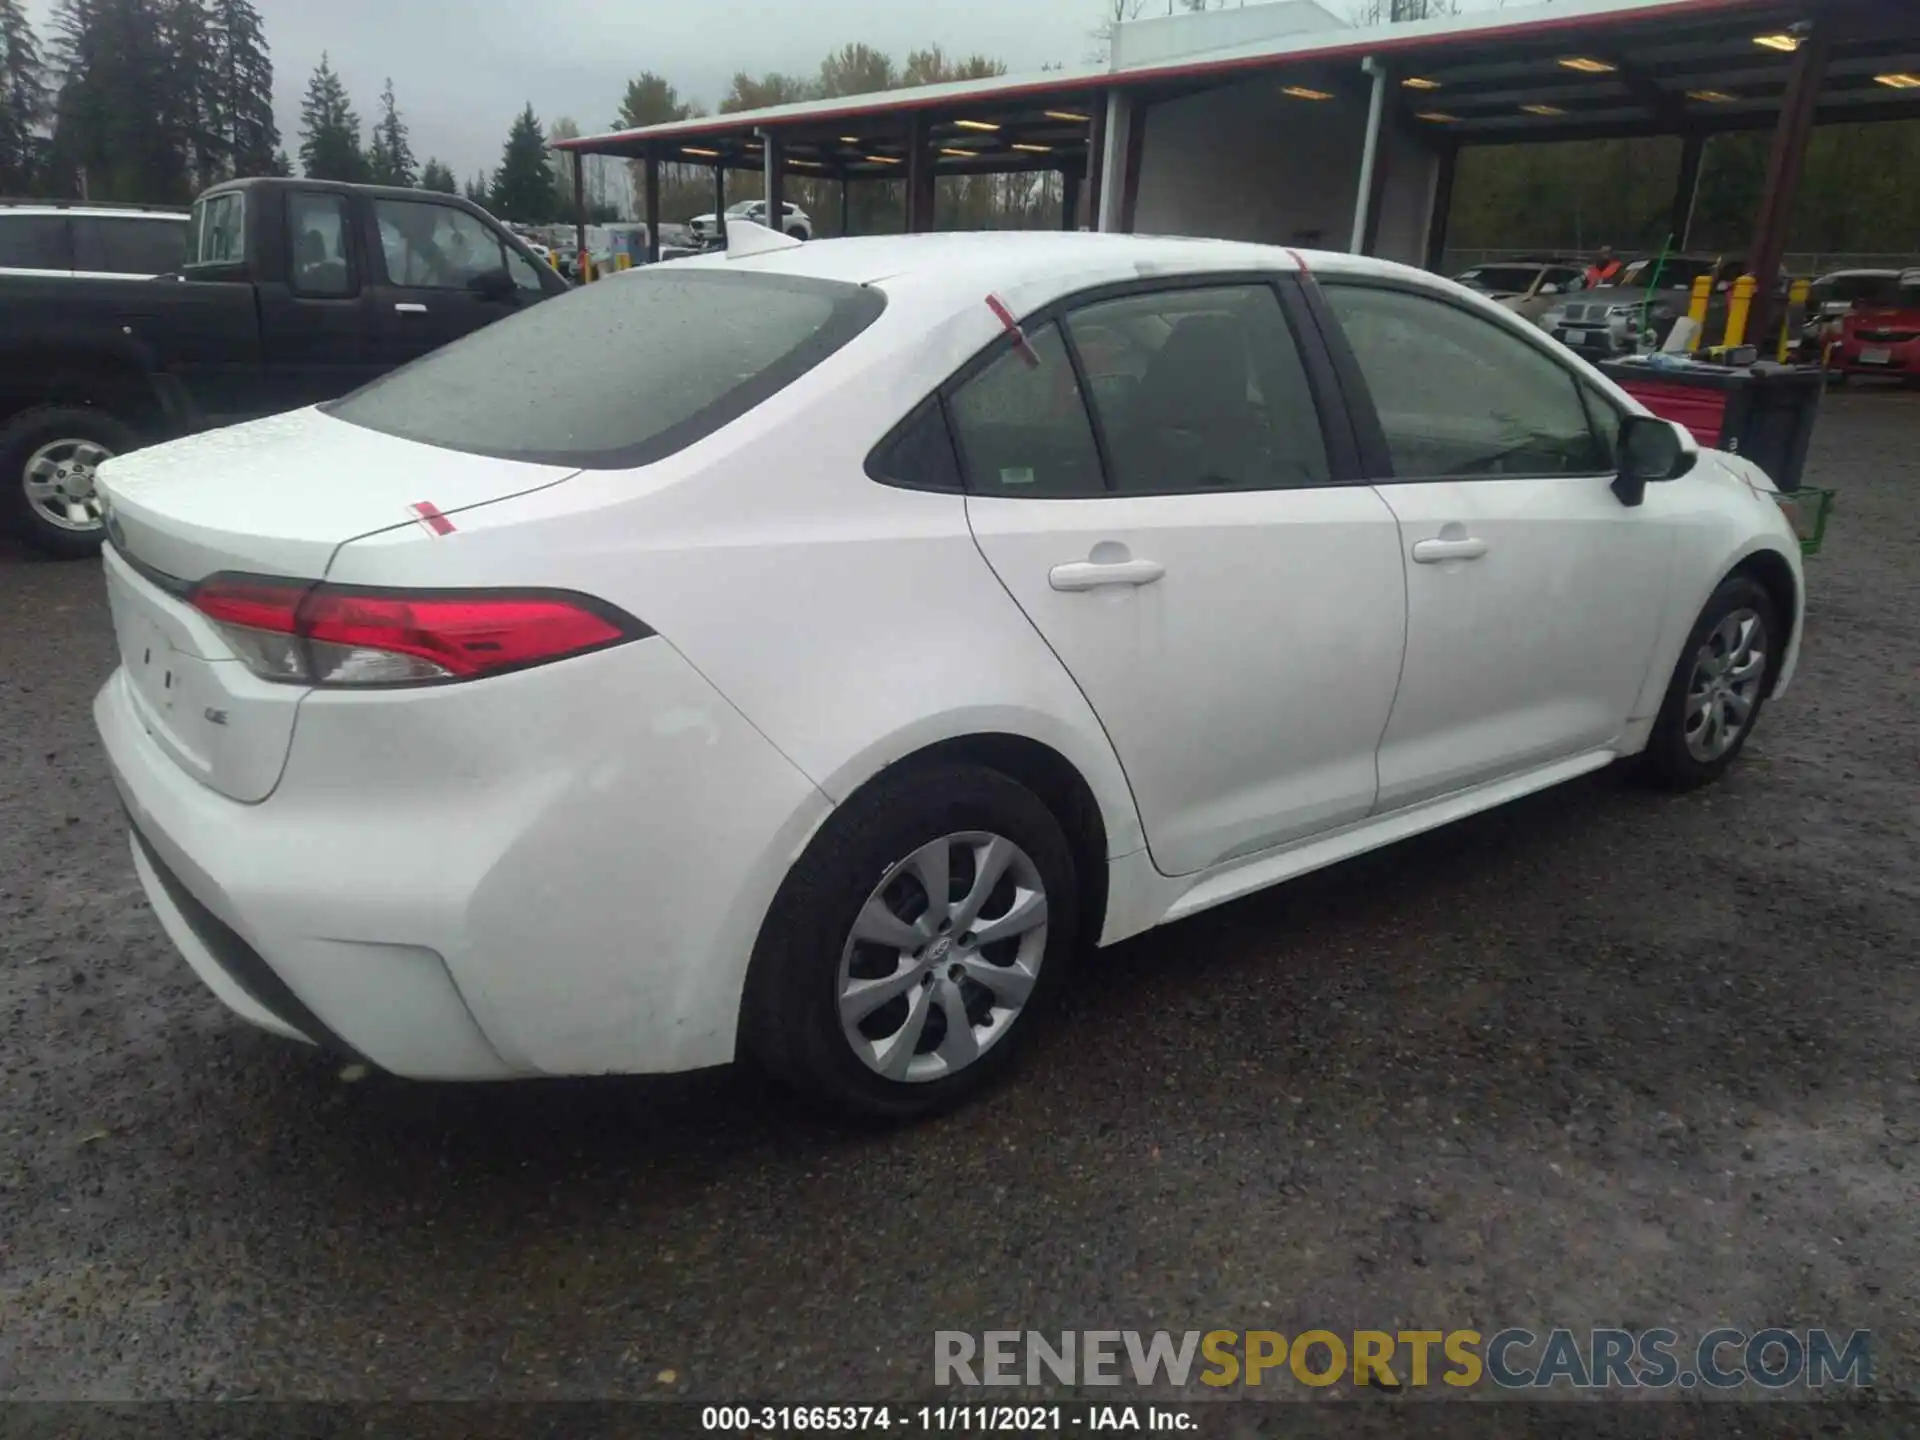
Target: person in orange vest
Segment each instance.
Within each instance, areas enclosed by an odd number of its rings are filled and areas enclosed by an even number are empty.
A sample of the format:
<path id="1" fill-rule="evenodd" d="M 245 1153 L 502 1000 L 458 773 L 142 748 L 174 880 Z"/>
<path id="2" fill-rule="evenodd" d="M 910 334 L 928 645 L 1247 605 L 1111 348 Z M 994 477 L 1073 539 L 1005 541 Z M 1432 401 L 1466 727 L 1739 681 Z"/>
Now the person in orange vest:
<path id="1" fill-rule="evenodd" d="M 1617 278 L 1623 264 L 1615 255 L 1611 245 L 1602 245 L 1593 264 L 1584 272 L 1587 289 L 1610 284 Z"/>

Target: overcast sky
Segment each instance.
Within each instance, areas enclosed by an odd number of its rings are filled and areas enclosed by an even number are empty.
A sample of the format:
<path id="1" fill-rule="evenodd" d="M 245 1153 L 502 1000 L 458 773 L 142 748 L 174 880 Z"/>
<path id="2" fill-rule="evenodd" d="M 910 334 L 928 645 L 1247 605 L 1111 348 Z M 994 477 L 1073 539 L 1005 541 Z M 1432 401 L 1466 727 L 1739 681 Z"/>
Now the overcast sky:
<path id="1" fill-rule="evenodd" d="M 627 78 L 647 68 L 663 74 L 686 96 L 714 108 L 735 70 L 812 73 L 825 53 L 849 41 L 863 41 L 902 59 L 909 49 L 937 43 L 950 54 L 983 53 L 1002 60 L 1014 73 L 1087 60 L 1091 32 L 1109 0 L 970 0 L 954 5 L 929 0 L 258 0 L 275 67 L 277 116 L 286 148 L 297 160 L 299 107 L 309 76 L 325 50 L 344 80 L 364 124 L 372 120 L 385 79 L 391 76 L 416 156 L 443 158 L 462 179 L 497 165 L 511 118 L 529 101 L 544 124 L 570 116 L 589 134 L 611 127 Z M 34 21 L 44 40 L 51 0 L 31 0 Z M 1146 0 L 1144 14 L 1165 13 L 1164 0 Z M 1329 8 L 1345 14 L 1345 0 L 1330 0 Z M 1469 9 L 1495 0 L 1467 0 Z"/>

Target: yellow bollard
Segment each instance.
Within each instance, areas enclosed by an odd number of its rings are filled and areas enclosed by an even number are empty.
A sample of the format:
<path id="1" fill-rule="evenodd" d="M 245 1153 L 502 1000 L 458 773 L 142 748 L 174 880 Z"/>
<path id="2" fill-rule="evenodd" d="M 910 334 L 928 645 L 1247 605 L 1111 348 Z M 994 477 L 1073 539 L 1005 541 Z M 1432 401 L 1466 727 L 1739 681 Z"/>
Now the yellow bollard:
<path id="1" fill-rule="evenodd" d="M 613 268 L 617 271 L 624 271 L 632 268 L 632 257 L 627 253 L 623 251 L 615 254 Z"/>
<path id="2" fill-rule="evenodd" d="M 1782 317 L 1777 356 L 1778 362 L 1785 364 L 1792 346 L 1791 336 L 1793 319 L 1797 313 L 1804 321 L 1805 311 L 1811 288 L 1811 281 L 1807 279 L 1797 279 L 1790 284 L 1788 304 Z"/>
<path id="3" fill-rule="evenodd" d="M 1745 332 L 1753 297 L 1757 288 L 1757 281 L 1751 275 L 1741 275 L 1733 284 L 1728 307 L 1726 327 L 1723 343 L 1729 349 L 1740 346 L 1744 341 Z"/>
<path id="4" fill-rule="evenodd" d="M 579 282 L 583 284 L 590 283 L 597 278 L 592 257 L 583 251 L 578 258 Z"/>
<path id="5" fill-rule="evenodd" d="M 1698 350 L 1705 333 L 1713 286 L 1712 274 L 1698 276 L 1692 283 L 1688 312 L 1688 317 L 1693 323 L 1693 337 L 1689 347 L 1690 352 Z"/>

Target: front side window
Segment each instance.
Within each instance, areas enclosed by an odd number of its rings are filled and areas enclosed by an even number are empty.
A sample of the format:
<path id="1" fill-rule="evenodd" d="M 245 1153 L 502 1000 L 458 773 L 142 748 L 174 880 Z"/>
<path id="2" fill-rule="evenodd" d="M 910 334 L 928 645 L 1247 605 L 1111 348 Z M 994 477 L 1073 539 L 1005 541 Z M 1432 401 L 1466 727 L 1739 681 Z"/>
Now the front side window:
<path id="1" fill-rule="evenodd" d="M 196 201 L 192 214 L 188 263 L 200 265 L 231 264 L 244 261 L 244 192 L 229 191 Z"/>
<path id="2" fill-rule="evenodd" d="M 1398 478 L 1484 478 L 1607 473 L 1607 451 L 1596 435 L 1573 373 L 1540 348 L 1496 322 L 1434 298 L 1394 290 L 1330 283 L 1325 292 L 1371 393 Z"/>
<path id="3" fill-rule="evenodd" d="M 1121 493 L 1167 493 L 1329 484 L 1330 472 L 1317 412 L 1297 346 L 1272 288 L 1261 284 L 1147 293 L 1096 303 L 1071 313 L 1067 321 L 1106 441 L 1114 488 Z"/>
<path id="4" fill-rule="evenodd" d="M 170 274 L 180 269 L 185 260 L 187 226 L 176 220 L 94 216 L 75 216 L 73 222 L 74 268 L 80 271 L 119 275 L 146 276 Z"/>
<path id="5" fill-rule="evenodd" d="M 502 269 L 506 253 L 498 238 L 480 219 L 449 205 L 379 199 L 373 201 L 388 278 L 395 285 L 418 288 L 466 289 L 477 276 Z"/>
<path id="6" fill-rule="evenodd" d="M 316 297 L 338 297 L 356 294 L 358 289 L 347 252 L 348 214 L 346 198 L 338 195 L 296 192 L 288 196 L 288 226 L 292 246 L 291 287 L 297 294 Z"/>
<path id="7" fill-rule="evenodd" d="M 341 420 L 445 449 L 575 467 L 617 470 L 648 464 L 698 441 L 740 417 L 832 355 L 874 321 L 886 304 L 879 290 L 850 284 L 760 273 L 725 273 L 664 266 L 642 270 L 535 305 L 455 341 L 325 408 Z"/>
<path id="8" fill-rule="evenodd" d="M 1006 346 L 988 365 L 953 392 L 950 408 L 968 489 L 974 494 L 1037 498 L 1077 497 L 1106 493 L 1100 459 L 1084 400 L 1058 326 L 1050 323 L 1021 342 Z"/>

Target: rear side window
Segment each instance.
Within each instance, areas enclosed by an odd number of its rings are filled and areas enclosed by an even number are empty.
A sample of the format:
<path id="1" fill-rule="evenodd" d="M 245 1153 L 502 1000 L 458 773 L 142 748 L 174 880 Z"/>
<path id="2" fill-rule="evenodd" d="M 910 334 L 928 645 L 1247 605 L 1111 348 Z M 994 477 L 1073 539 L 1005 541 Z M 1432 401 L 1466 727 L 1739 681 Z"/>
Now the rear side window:
<path id="1" fill-rule="evenodd" d="M 953 394 L 950 408 L 970 493 L 1031 498 L 1087 496 L 1106 493 L 1100 460 L 1085 402 L 1057 325 L 1050 324 L 1019 344 L 1010 345 Z"/>
<path id="2" fill-rule="evenodd" d="M 66 270 L 73 268 L 67 245 L 67 219 L 62 216 L 0 213 L 0 267 L 17 269 Z"/>
<path id="3" fill-rule="evenodd" d="M 886 483 L 908 488 L 958 491 L 963 487 L 951 435 L 938 397 L 923 402 L 870 457 L 867 469 L 872 477 Z"/>
<path id="4" fill-rule="evenodd" d="M 79 271 L 138 276 L 168 275 L 181 269 L 186 259 L 187 224 L 183 221 L 110 217 L 73 216 L 74 268 Z"/>
<path id="5" fill-rule="evenodd" d="M 1098 302 L 1071 313 L 1066 322 L 1102 427 L 1115 491 L 1145 494 L 1326 485 L 1331 476 L 1317 411 L 1298 349 L 1274 291 L 1264 284 L 1155 292 Z"/>
<path id="6" fill-rule="evenodd" d="M 632 272 L 532 307 L 454 342 L 324 408 L 341 420 L 442 448 L 534 462 L 611 470 L 649 464 L 706 437 L 789 385 L 852 340 L 880 314 L 886 302 L 876 289 L 810 278 L 665 266 Z"/>
<path id="7" fill-rule="evenodd" d="M 237 263 L 245 259 L 244 232 L 244 192 L 229 191 L 197 201 L 191 216 L 187 264 L 205 265 Z"/>

